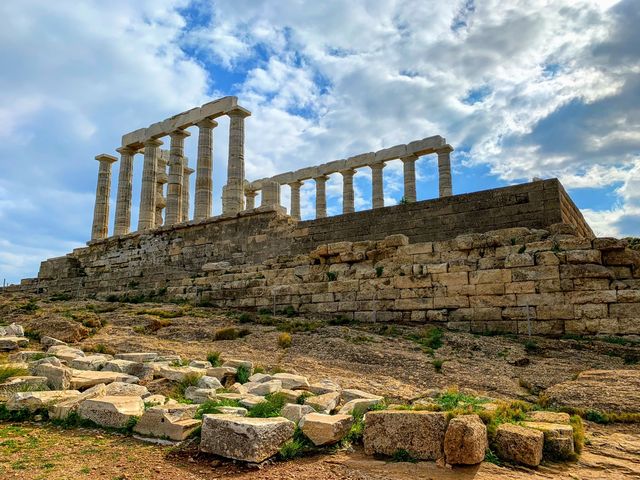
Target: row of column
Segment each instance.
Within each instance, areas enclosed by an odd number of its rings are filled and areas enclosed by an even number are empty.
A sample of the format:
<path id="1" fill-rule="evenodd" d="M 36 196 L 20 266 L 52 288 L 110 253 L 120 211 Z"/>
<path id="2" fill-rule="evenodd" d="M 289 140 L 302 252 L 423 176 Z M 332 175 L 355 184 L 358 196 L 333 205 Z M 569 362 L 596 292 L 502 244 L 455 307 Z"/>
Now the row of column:
<path id="1" fill-rule="evenodd" d="M 450 158 L 451 146 L 436 151 L 438 156 L 439 188 L 439 197 L 452 196 L 452 187 Z M 400 159 L 403 163 L 404 191 L 404 198 L 408 203 L 417 201 L 416 190 L 415 162 L 420 158 L 414 154 Z M 372 208 L 384 208 L 383 172 L 385 161 L 369 165 L 372 175 Z M 357 170 L 351 169 L 339 171 L 343 179 L 343 214 L 355 212 L 353 178 Z M 321 175 L 313 178 L 316 188 L 316 218 L 323 218 L 327 216 L 326 188 L 327 175 Z M 290 215 L 300 221 L 300 190 L 304 182 L 299 180 L 288 184 L 291 191 L 291 200 Z M 254 209 L 256 192 L 252 191 L 245 192 L 247 203 L 247 209 Z M 263 187 L 263 205 L 280 204 L 273 201 L 274 194 L 265 194 L 265 190 L 272 187 Z"/>
<path id="2" fill-rule="evenodd" d="M 131 221 L 133 166 L 134 155 L 142 152 L 144 156 L 138 223 L 137 230 L 147 230 L 164 225 L 172 225 L 189 220 L 189 180 L 194 170 L 188 167 L 184 151 L 184 139 L 191 135 L 185 130 L 177 130 L 170 133 L 169 172 L 167 177 L 166 170 L 167 162 L 162 157 L 160 148 L 163 143 L 160 139 L 149 139 L 145 141 L 143 149 L 131 147 L 122 147 L 116 150 L 120 153 L 120 164 L 115 216 L 114 235 L 129 234 Z M 234 214 L 244 210 L 244 119 L 251 114 L 242 108 L 230 112 L 229 151 L 227 170 L 227 183 L 224 188 L 223 214 Z M 213 202 L 213 130 L 219 123 L 207 117 L 196 124 L 198 128 L 198 141 L 194 207 L 194 219 L 201 220 L 212 216 Z M 111 164 L 118 160 L 114 156 L 103 154 L 95 158 L 100 162 L 92 231 L 92 241 L 108 237 L 109 203 L 111 180 Z M 164 183 L 168 183 L 166 200 L 163 194 Z M 161 212 L 166 206 L 164 223 Z"/>

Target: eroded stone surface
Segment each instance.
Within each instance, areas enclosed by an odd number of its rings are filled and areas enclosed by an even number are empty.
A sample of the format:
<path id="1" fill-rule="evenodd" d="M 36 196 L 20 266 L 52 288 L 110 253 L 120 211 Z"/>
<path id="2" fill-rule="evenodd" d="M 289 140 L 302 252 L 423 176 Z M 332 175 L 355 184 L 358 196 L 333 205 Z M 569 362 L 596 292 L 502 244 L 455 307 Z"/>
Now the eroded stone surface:
<path id="1" fill-rule="evenodd" d="M 572 426 L 565 424 L 558 424 L 543 422 L 524 422 L 522 426 L 541 431 L 544 435 L 544 439 L 543 456 L 552 460 L 567 460 L 573 458 L 575 454 L 573 436 L 573 430 Z"/>
<path id="2" fill-rule="evenodd" d="M 142 416 L 144 412 L 144 403 L 142 399 L 136 396 L 104 396 L 83 401 L 78 408 L 78 413 L 81 418 L 90 420 L 101 426 L 115 428 L 125 428 L 133 418 Z"/>
<path id="3" fill-rule="evenodd" d="M 339 441 L 347 435 L 353 423 L 353 417 L 350 415 L 330 415 L 315 413 L 309 413 L 303 417 L 299 422 L 299 426 L 307 437 L 317 446 L 327 445 L 335 443 Z"/>
<path id="4" fill-rule="evenodd" d="M 498 427 L 495 438 L 496 455 L 505 460 L 523 464 L 528 466 L 535 467 L 539 465 L 543 457 L 544 436 L 542 432 L 513 424 L 503 424 Z"/>
<path id="5" fill-rule="evenodd" d="M 471 465 L 479 463 L 483 461 L 488 444 L 487 433 L 486 427 L 478 415 L 461 415 L 450 420 L 445 436 L 444 445 L 445 456 L 448 464 L 458 464 Z"/>
<path id="6" fill-rule="evenodd" d="M 340 399 L 340 393 L 336 392 L 330 392 L 324 394 L 305 398 L 305 404 L 311 406 L 317 411 L 321 413 L 330 413 L 336 408 L 339 403 Z"/>
<path id="7" fill-rule="evenodd" d="M 65 390 L 61 391 L 47 391 L 25 392 L 17 392 L 10 397 L 7 403 L 7 409 L 12 410 L 17 410 L 26 409 L 33 411 L 43 408 L 47 408 L 57 402 L 60 402 L 80 396 L 80 392 L 76 390 Z"/>
<path id="8" fill-rule="evenodd" d="M 147 409 L 139 420 L 134 428 L 134 432 L 144 435 L 180 441 L 185 439 L 200 426 L 201 421 L 193 418 L 198 407 L 194 405 L 179 405 L 177 406 L 158 406 Z"/>

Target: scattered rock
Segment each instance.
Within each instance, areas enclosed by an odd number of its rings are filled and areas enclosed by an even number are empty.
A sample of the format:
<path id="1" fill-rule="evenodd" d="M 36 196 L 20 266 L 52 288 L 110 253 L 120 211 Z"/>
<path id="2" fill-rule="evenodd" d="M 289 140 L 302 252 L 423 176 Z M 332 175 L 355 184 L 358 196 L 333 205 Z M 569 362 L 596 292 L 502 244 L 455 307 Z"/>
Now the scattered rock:
<path id="1" fill-rule="evenodd" d="M 281 382 L 283 389 L 288 389 L 292 390 L 299 389 L 307 389 L 310 385 L 308 379 L 304 376 L 287 373 L 276 373 L 273 377 Z"/>
<path id="2" fill-rule="evenodd" d="M 248 393 L 253 395 L 264 396 L 273 393 L 275 393 L 282 389 L 282 385 L 281 381 L 277 380 L 271 380 L 266 382 L 257 384 L 247 389 Z"/>
<path id="3" fill-rule="evenodd" d="M 242 366 L 248 369 L 250 376 L 253 372 L 253 363 L 249 361 L 247 361 L 236 359 L 228 359 L 230 360 L 226 360 L 223 364 L 222 367 L 228 367 L 237 369 L 238 367 Z"/>
<path id="4" fill-rule="evenodd" d="M 224 387 L 217 378 L 205 375 L 200 378 L 197 384 L 197 388 L 208 389 L 219 389 Z"/>
<path id="5" fill-rule="evenodd" d="M 138 363 L 133 361 L 121 359 L 114 359 L 109 361 L 104 364 L 103 371 L 109 371 L 129 374 L 133 376 L 132 370 Z"/>
<path id="6" fill-rule="evenodd" d="M 26 347 L 30 341 L 26 337 L 9 336 L 0 336 L 0 351 L 7 351 L 16 350 L 22 347 Z"/>
<path id="7" fill-rule="evenodd" d="M 331 392 L 320 395 L 305 398 L 305 404 L 310 406 L 318 412 L 327 414 L 332 412 L 336 408 L 339 403 L 340 399 L 340 392 Z"/>
<path id="8" fill-rule="evenodd" d="M 283 398 L 284 398 L 287 403 L 297 403 L 298 400 L 301 394 L 302 393 L 298 390 L 281 389 L 277 393 Z"/>
<path id="9" fill-rule="evenodd" d="M 0 385 L 0 391 L 5 392 L 9 392 L 21 390 L 43 390 L 47 388 L 48 379 L 44 376 L 20 376 L 16 377 L 12 377 L 8 379 Z"/>
<path id="10" fill-rule="evenodd" d="M 452 464 L 474 465 L 482 462 L 485 456 L 485 452 L 488 447 L 487 431 L 486 427 L 478 415 L 461 415 L 451 419 L 446 431 L 444 443 L 444 450 L 447 463 Z"/>
<path id="11" fill-rule="evenodd" d="M 41 363 L 34 368 L 34 373 L 39 376 L 47 377 L 47 386 L 54 390 L 65 390 L 71 388 L 72 372 L 69 368 L 61 366 L 57 366 L 47 363 Z"/>
<path id="12" fill-rule="evenodd" d="M 346 389 L 342 390 L 341 397 L 343 402 L 346 403 L 356 399 L 362 399 L 383 400 L 382 396 L 371 394 L 370 393 L 355 389 Z"/>
<path id="13" fill-rule="evenodd" d="M 134 428 L 134 432 L 144 435 L 161 438 L 166 438 L 177 441 L 181 441 L 185 439 L 200 426 L 201 421 L 193 418 L 197 410 L 197 406 L 193 405 L 179 405 L 177 406 L 156 406 L 146 410 Z"/>
<path id="14" fill-rule="evenodd" d="M 220 406 L 218 409 L 219 413 L 222 414 L 241 416 L 246 416 L 248 412 L 249 411 L 245 408 L 239 407 Z"/>
<path id="15" fill-rule="evenodd" d="M 570 424 L 570 415 L 567 413 L 559 412 L 537 411 L 531 411 L 526 414 L 527 420 L 537 422 L 542 422 L 558 424 Z"/>
<path id="16" fill-rule="evenodd" d="M 237 369 L 232 367 L 215 367 L 207 369 L 206 375 L 216 378 L 225 386 L 235 381 L 235 376 L 237 372 Z"/>
<path id="17" fill-rule="evenodd" d="M 108 384 L 114 382 L 136 383 L 140 380 L 136 377 L 116 372 L 95 371 L 73 370 L 72 369 L 71 388 L 80 389 L 88 388 L 95 385 L 102 383 Z"/>
<path id="18" fill-rule="evenodd" d="M 110 396 L 138 396 L 144 398 L 150 395 L 150 394 L 146 386 L 139 385 L 132 383 L 127 383 L 119 381 L 114 381 L 106 386 L 106 391 L 105 395 Z"/>
<path id="19" fill-rule="evenodd" d="M 189 364 L 190 367 L 205 369 L 213 367 L 209 361 L 195 360 L 191 360 Z"/>
<path id="20" fill-rule="evenodd" d="M 40 337 L 40 342 L 43 346 L 48 348 L 49 347 L 58 345 L 68 345 L 64 342 L 55 338 L 50 336 L 45 335 Z"/>
<path id="21" fill-rule="evenodd" d="M 201 451 L 237 460 L 259 463 L 276 454 L 285 442 L 292 438 L 295 427 L 294 423 L 282 417 L 268 418 L 260 418 L 240 417 L 232 415 L 216 415 L 206 414 L 203 419 L 200 446 Z"/>
<path id="22" fill-rule="evenodd" d="M 266 382 L 271 380 L 274 378 L 270 375 L 261 373 L 255 373 L 248 378 L 249 382 L 258 383 Z"/>
<path id="23" fill-rule="evenodd" d="M 368 410 L 377 405 L 380 404 L 381 400 L 375 399 L 356 399 L 348 402 L 340 409 L 339 413 L 341 414 L 357 416 L 366 413 Z"/>
<path id="24" fill-rule="evenodd" d="M 322 395 L 328 393 L 334 392 L 341 391 L 341 387 L 336 383 L 330 380 L 325 380 L 318 382 L 310 385 L 307 390 L 316 395 Z"/>
<path id="25" fill-rule="evenodd" d="M 293 422 L 298 423 L 302 417 L 310 413 L 314 413 L 315 411 L 313 408 L 307 405 L 303 405 L 288 403 L 283 408 L 281 412 L 281 416 Z"/>
<path id="26" fill-rule="evenodd" d="M 201 388 L 194 386 L 190 386 L 185 389 L 184 394 L 185 398 L 197 404 L 201 404 L 207 401 L 216 399 L 216 389 L 211 389 Z"/>
<path id="27" fill-rule="evenodd" d="M 69 361 L 73 360 L 78 357 L 84 357 L 85 355 L 83 351 L 81 350 L 64 345 L 55 345 L 48 348 L 47 355 L 51 355 L 65 361 Z"/>
<path id="28" fill-rule="evenodd" d="M 77 410 L 79 404 L 85 400 L 106 395 L 106 386 L 103 384 L 98 384 L 79 395 L 67 400 L 65 400 L 49 407 L 49 418 L 63 420 L 67 418 L 69 414 Z"/>
<path id="29" fill-rule="evenodd" d="M 111 360 L 112 357 L 109 355 L 98 354 L 94 354 L 88 356 L 75 358 L 68 363 L 71 368 L 81 370 L 91 370 L 95 371 L 102 370 L 106 363 Z"/>
<path id="30" fill-rule="evenodd" d="M 543 457 L 555 460 L 567 460 L 573 458 L 575 454 L 573 438 L 573 430 L 572 426 L 565 424 L 558 424 L 542 422 L 523 422 L 525 427 L 541 431 L 544 437 Z"/>
<path id="31" fill-rule="evenodd" d="M 365 416 L 364 446 L 366 455 L 380 454 L 391 456 L 399 450 L 404 449 L 414 458 L 422 460 L 437 460 L 443 456 L 444 439 L 447 426 L 447 414 L 442 412 L 410 411 L 395 411 L 388 410 L 368 412 Z"/>
<path id="32" fill-rule="evenodd" d="M 263 396 L 249 395 L 245 395 L 240 399 L 239 403 L 244 407 L 250 409 L 254 408 L 257 405 L 266 401 L 264 397 Z"/>
<path id="33" fill-rule="evenodd" d="M 119 353 L 115 355 L 115 359 L 122 360 L 126 360 L 138 363 L 143 362 L 151 362 L 157 360 L 158 354 L 154 352 L 132 352 L 130 353 Z"/>
<path id="34" fill-rule="evenodd" d="M 145 410 L 143 401 L 140 397 L 134 396 L 104 396 L 83 401 L 78 408 L 78 413 L 81 418 L 90 420 L 101 426 L 115 428 L 125 428 L 133 418 L 142 416 Z"/>
<path id="35" fill-rule="evenodd" d="M 10 325 L 3 327 L 4 331 L 4 336 L 17 337 L 24 337 L 25 335 L 24 328 L 20 325 L 15 323 L 11 323 Z"/>
<path id="36" fill-rule="evenodd" d="M 25 329 L 39 335 L 40 338 L 45 337 L 51 337 L 64 342 L 73 343 L 79 342 L 89 336 L 90 330 L 79 322 L 60 316 L 54 315 L 46 316 L 46 321 L 39 317 L 30 318 L 22 322 Z"/>
<path id="37" fill-rule="evenodd" d="M 543 457 L 544 436 L 541 431 L 534 430 L 517 425 L 507 423 L 498 426 L 494 442 L 497 456 L 505 460 L 523 464 L 528 466 L 535 467 L 539 465 Z"/>
<path id="38" fill-rule="evenodd" d="M 206 370 L 192 367 L 176 367 L 164 366 L 159 369 L 156 375 L 176 382 L 180 382 L 184 381 L 187 377 L 196 375 L 197 376 L 203 376 L 206 374 Z"/>
<path id="39" fill-rule="evenodd" d="M 61 391 L 47 391 L 25 392 L 17 392 L 10 397 L 7 403 L 7 410 L 16 410 L 27 409 L 31 411 L 46 408 L 53 404 L 79 396 L 80 392 L 76 390 L 65 390 Z"/>
<path id="40" fill-rule="evenodd" d="M 167 397 L 163 395 L 159 394 L 154 394 L 156 395 L 150 395 L 146 397 L 143 399 L 145 404 L 145 406 L 152 406 L 163 405 L 168 402 L 167 401 Z"/>
<path id="41" fill-rule="evenodd" d="M 328 445 L 338 442 L 348 434 L 353 423 L 353 417 L 350 415 L 330 415 L 315 413 L 307 413 L 299 422 L 299 426 L 304 434 L 317 446 Z"/>

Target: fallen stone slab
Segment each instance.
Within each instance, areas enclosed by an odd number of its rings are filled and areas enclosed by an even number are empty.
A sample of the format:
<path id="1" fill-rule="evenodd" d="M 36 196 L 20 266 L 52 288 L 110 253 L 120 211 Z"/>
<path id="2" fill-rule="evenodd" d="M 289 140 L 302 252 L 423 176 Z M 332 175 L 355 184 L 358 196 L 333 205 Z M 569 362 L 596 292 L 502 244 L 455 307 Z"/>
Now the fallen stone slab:
<path id="1" fill-rule="evenodd" d="M 575 380 L 555 384 L 544 391 L 550 406 L 555 407 L 569 407 L 583 409 L 591 409 L 603 412 L 613 412 L 634 413 L 640 411 L 640 370 L 588 370 L 580 373 Z"/>
<path id="2" fill-rule="evenodd" d="M 7 351 L 16 350 L 22 347 L 27 347 L 29 342 L 28 338 L 23 337 L 11 336 L 4 336 L 0 338 L 0 351 Z"/>
<path id="3" fill-rule="evenodd" d="M 79 416 L 84 419 L 90 420 L 100 426 L 114 428 L 124 428 L 135 418 L 143 415 L 145 409 L 143 400 L 139 397 L 135 396 L 104 396 L 83 401 L 79 406 L 77 411 Z"/>
<path id="4" fill-rule="evenodd" d="M 254 383 L 259 383 L 266 382 L 274 379 L 271 375 L 270 375 L 262 373 L 255 373 L 248 378 L 249 382 Z"/>
<path id="5" fill-rule="evenodd" d="M 103 370 L 103 367 L 112 359 L 112 355 L 97 354 L 93 354 L 88 356 L 76 358 L 68 362 L 69 367 L 74 369 L 81 370 L 92 370 L 94 371 Z"/>
<path id="6" fill-rule="evenodd" d="M 223 387 L 219 380 L 215 377 L 204 375 L 198 380 L 197 387 L 205 389 L 222 389 Z"/>
<path id="7" fill-rule="evenodd" d="M 294 423 L 282 417 L 268 418 L 260 418 L 240 417 L 233 415 L 218 415 L 206 414 L 203 419 L 201 435 L 200 451 L 213 454 L 232 459 L 248 462 L 259 463 L 275 455 L 286 441 L 292 438 L 295 428 Z"/>
<path id="8" fill-rule="evenodd" d="M 56 338 L 44 335 L 40 337 L 40 342 L 44 347 L 59 346 L 63 346 L 67 345 L 67 343 L 57 339 Z"/>
<path id="9" fill-rule="evenodd" d="M 139 385 L 134 383 L 128 383 L 119 381 L 115 381 L 105 386 L 106 391 L 105 395 L 110 396 L 138 396 L 144 399 L 146 397 L 150 395 L 150 393 L 146 386 Z"/>
<path id="10" fill-rule="evenodd" d="M 317 446 L 327 445 L 335 443 L 343 439 L 349 432 L 353 423 L 353 417 L 350 415 L 329 415 L 317 413 L 309 413 L 303 417 L 299 422 L 299 426 L 304 434 Z"/>
<path id="11" fill-rule="evenodd" d="M 201 421 L 193 418 L 197 410 L 197 406 L 193 405 L 178 405 L 176 406 L 157 406 L 147 409 L 134 427 L 134 432 L 144 435 L 160 438 L 166 438 L 177 441 L 181 441 L 185 439 L 200 426 Z"/>
<path id="12" fill-rule="evenodd" d="M 206 369 L 206 375 L 212 377 L 216 378 L 225 386 L 235 381 L 235 376 L 237 372 L 237 369 L 232 367 L 215 367 Z"/>
<path id="13" fill-rule="evenodd" d="M 84 351 L 64 345 L 55 345 L 48 348 L 47 355 L 51 355 L 68 362 L 76 358 L 85 356 Z"/>
<path id="14" fill-rule="evenodd" d="M 47 383 L 48 379 L 43 376 L 19 376 L 15 377 L 12 377 L 0 384 L 0 391 L 5 392 L 14 392 L 20 390 L 29 390 L 34 391 L 45 390 L 48 388 Z"/>
<path id="15" fill-rule="evenodd" d="M 485 454 L 488 447 L 487 428 L 478 415 L 461 415 L 451 419 L 447 428 L 444 441 L 444 450 L 447 463 L 454 465 L 458 464 L 463 465 L 472 465 L 480 463 L 484 460 Z"/>
<path id="16" fill-rule="evenodd" d="M 185 389 L 184 394 L 185 398 L 197 404 L 201 404 L 206 402 L 210 400 L 215 400 L 217 396 L 215 389 L 211 389 L 201 388 L 194 386 L 190 386 Z"/>
<path id="17" fill-rule="evenodd" d="M 341 391 L 341 398 L 344 403 L 347 403 L 353 400 L 360 399 L 383 400 L 383 396 L 376 395 L 356 389 L 346 389 Z"/>
<path id="18" fill-rule="evenodd" d="M 236 359 L 228 359 L 223 363 L 222 367 L 227 367 L 234 368 L 238 369 L 239 367 L 243 367 L 247 369 L 250 375 L 253 373 L 253 369 L 254 367 L 252 362 L 244 360 Z"/>
<path id="19" fill-rule="evenodd" d="M 209 361 L 195 360 L 191 360 L 188 366 L 196 368 L 200 368 L 205 369 L 213 367 Z"/>
<path id="20" fill-rule="evenodd" d="M 29 361 L 28 367 L 31 372 L 35 372 L 35 371 L 39 365 L 46 364 L 53 365 L 59 367 L 65 366 L 64 365 L 61 360 L 54 356 L 50 356 L 36 360 Z"/>
<path id="21" fill-rule="evenodd" d="M 544 435 L 541 431 L 535 430 L 508 423 L 498 426 L 496 433 L 494 442 L 496 454 L 502 459 L 532 467 L 539 466 L 543 456 Z"/>
<path id="22" fill-rule="evenodd" d="M 66 367 L 47 363 L 41 363 L 34 368 L 34 373 L 39 376 L 47 377 L 47 386 L 54 390 L 65 390 L 71 388 L 72 370 Z"/>
<path id="23" fill-rule="evenodd" d="M 173 381 L 177 382 L 181 382 L 185 380 L 191 376 L 202 376 L 206 375 L 206 370 L 187 366 L 183 367 L 176 367 L 164 366 L 159 369 L 155 375 Z"/>
<path id="24" fill-rule="evenodd" d="M 292 390 L 299 389 L 305 389 L 310 386 L 309 382 L 307 378 L 301 375 L 292 374 L 288 373 L 276 373 L 273 378 L 280 381 L 283 389 L 288 389 Z"/>
<path id="25" fill-rule="evenodd" d="M 279 396 L 283 398 L 287 403 L 297 403 L 300 396 L 307 392 L 302 392 L 299 390 L 282 389 L 277 392 Z"/>
<path id="26" fill-rule="evenodd" d="M 246 389 L 248 393 L 252 395 L 263 396 L 274 393 L 278 392 L 282 389 L 282 385 L 281 381 L 277 380 L 272 380 L 265 382 L 256 384 Z"/>
<path id="27" fill-rule="evenodd" d="M 535 422 L 542 422 L 558 424 L 570 424 L 570 416 L 568 413 L 560 412 L 536 411 L 531 411 L 526 414 L 527 420 Z"/>
<path id="28" fill-rule="evenodd" d="M 340 392 L 331 392 L 324 394 L 305 398 L 304 404 L 310 406 L 320 413 L 331 413 L 337 406 L 340 400 Z"/>
<path id="29" fill-rule="evenodd" d="M 217 407 L 219 414 L 223 414 L 241 416 L 246 416 L 248 412 L 249 411 L 245 408 L 239 407 L 223 406 L 219 406 L 221 407 Z"/>
<path id="30" fill-rule="evenodd" d="M 20 325 L 16 323 L 11 323 L 11 324 L 7 326 L 1 327 L 4 331 L 4 332 L 3 336 L 16 337 L 24 337 L 25 335 L 24 328 Z"/>
<path id="31" fill-rule="evenodd" d="M 348 415 L 358 416 L 364 414 L 369 410 L 380 404 L 383 400 L 373 399 L 356 399 L 348 402 L 339 410 L 339 414 Z"/>
<path id="32" fill-rule="evenodd" d="M 155 352 L 132 352 L 130 353 L 119 353 L 115 354 L 115 359 L 132 361 L 133 362 L 150 362 L 156 360 L 159 354 Z"/>
<path id="33" fill-rule="evenodd" d="M 261 396 L 246 394 L 248 395 L 243 395 L 239 402 L 241 406 L 246 408 L 251 409 L 257 406 L 257 405 L 266 401 L 265 397 Z"/>
<path id="34" fill-rule="evenodd" d="M 81 402 L 92 398 L 104 396 L 106 395 L 106 386 L 103 384 L 98 384 L 79 395 L 67 400 L 55 404 L 49 407 L 49 418 L 63 420 L 67 418 L 71 413 L 76 411 Z"/>
<path id="35" fill-rule="evenodd" d="M 293 422 L 298 423 L 301 418 L 310 413 L 314 413 L 315 411 L 313 408 L 307 405 L 302 405 L 298 404 L 288 403 L 283 408 L 281 412 L 281 416 Z"/>
<path id="36" fill-rule="evenodd" d="M 108 384 L 114 382 L 136 383 L 140 380 L 136 377 L 116 372 L 95 371 L 73 370 L 72 369 L 71 388 L 78 389 L 83 389 L 91 387 L 100 383 Z"/>
<path id="37" fill-rule="evenodd" d="M 22 351 L 11 353 L 8 360 L 15 362 L 27 362 L 34 361 L 34 359 L 40 359 L 43 355 L 43 351 L 29 350 L 22 350 Z"/>
<path id="38" fill-rule="evenodd" d="M 145 406 L 154 406 L 163 405 L 168 402 L 167 401 L 167 397 L 163 395 L 159 394 L 154 394 L 156 395 L 150 395 L 146 397 L 143 399 L 145 404 Z"/>
<path id="39" fill-rule="evenodd" d="M 311 384 L 306 390 L 316 395 L 322 395 L 328 393 L 334 392 L 338 392 L 342 390 L 340 386 L 336 383 L 330 380 L 325 379 L 319 382 Z"/>
<path id="40" fill-rule="evenodd" d="M 397 411 L 387 410 L 369 412 L 365 415 L 364 448 L 367 455 L 379 454 L 392 456 L 399 450 L 406 450 L 414 458 L 422 460 L 436 460 L 442 458 L 444 454 L 444 441 L 447 425 L 447 414 L 443 412 L 411 411 Z"/>
<path id="41" fill-rule="evenodd" d="M 80 392 L 76 390 L 66 390 L 62 391 L 47 391 L 25 392 L 18 392 L 13 394 L 9 399 L 7 403 L 7 409 L 12 411 L 24 409 L 35 411 L 39 409 L 44 409 L 57 402 L 64 401 L 79 396 Z"/>
<path id="42" fill-rule="evenodd" d="M 575 454 L 573 435 L 573 427 L 566 424 L 558 424 L 542 422 L 524 422 L 522 426 L 541 431 L 544 436 L 543 457 L 553 460 L 568 460 L 574 458 Z"/>

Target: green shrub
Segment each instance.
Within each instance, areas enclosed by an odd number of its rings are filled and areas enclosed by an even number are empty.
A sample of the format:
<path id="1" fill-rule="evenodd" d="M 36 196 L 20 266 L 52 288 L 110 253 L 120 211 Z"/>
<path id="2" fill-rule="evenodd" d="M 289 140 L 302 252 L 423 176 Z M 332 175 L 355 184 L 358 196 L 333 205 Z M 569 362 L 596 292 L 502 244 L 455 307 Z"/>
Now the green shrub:
<path id="1" fill-rule="evenodd" d="M 250 314 L 250 313 L 244 312 L 238 316 L 238 322 L 242 324 L 251 323 L 255 320 L 253 315 Z"/>
<path id="2" fill-rule="evenodd" d="M 522 245 L 518 251 L 519 254 L 521 254 L 525 253 L 526 249 L 526 245 Z"/>
<path id="3" fill-rule="evenodd" d="M 543 350 L 542 349 L 534 340 L 529 339 L 524 342 L 524 348 L 526 352 L 532 354 L 539 353 Z"/>
<path id="4" fill-rule="evenodd" d="M 281 410 L 287 402 L 286 396 L 277 393 L 265 395 L 265 401 L 259 403 L 249 410 L 247 416 L 250 417 L 267 418 L 280 416 Z"/>
<path id="5" fill-rule="evenodd" d="M 184 316 L 184 311 L 180 309 L 181 310 L 174 310 L 152 309 L 144 309 L 135 313 L 138 315 L 143 315 L 143 314 L 155 316 L 162 318 L 170 319 Z"/>
<path id="6" fill-rule="evenodd" d="M 291 347 L 292 341 L 292 337 L 289 333 L 283 332 L 278 337 L 278 344 L 281 348 L 285 349 Z"/>
<path id="7" fill-rule="evenodd" d="M 85 351 L 109 355 L 115 355 L 115 352 L 116 353 L 114 349 L 105 345 L 105 344 L 100 343 L 86 348 L 85 347 Z"/>
<path id="8" fill-rule="evenodd" d="M 28 302 L 18 307 L 18 311 L 19 310 L 26 313 L 33 313 L 39 309 L 40 308 L 37 303 L 37 300 L 34 298 L 30 298 Z"/>
<path id="9" fill-rule="evenodd" d="M 446 361 L 443 359 L 435 359 L 432 361 L 432 365 L 433 365 L 435 370 L 437 373 L 441 373 L 443 364 Z"/>
<path id="10" fill-rule="evenodd" d="M 215 332 L 214 336 L 214 340 L 233 340 L 250 334 L 250 331 L 246 329 L 237 329 L 234 327 L 228 327 L 219 330 Z"/>
<path id="11" fill-rule="evenodd" d="M 377 277 L 381 277 L 384 271 L 384 267 L 380 266 L 379 266 L 375 268 L 376 276 Z"/>
<path id="12" fill-rule="evenodd" d="M 484 461 L 491 463 L 495 465 L 500 466 L 502 465 L 502 463 L 498 456 L 489 448 L 490 449 L 487 449 L 485 453 L 485 457 Z"/>
<path id="13" fill-rule="evenodd" d="M 422 346 L 425 351 L 430 352 L 439 348 L 443 345 L 443 337 L 444 335 L 442 329 L 435 327 L 430 327 L 423 330 L 417 334 L 410 334 L 407 338 L 414 341 Z"/>
<path id="14" fill-rule="evenodd" d="M 327 272 L 326 274 L 329 281 L 335 281 L 337 278 L 337 273 L 335 272 Z"/>
<path id="15" fill-rule="evenodd" d="M 607 414 L 600 412 L 596 410 L 587 410 L 585 413 L 584 418 L 595 423 L 606 424 L 610 423 L 610 420 Z"/>
<path id="16" fill-rule="evenodd" d="M 218 367 L 222 365 L 221 352 L 217 351 L 212 351 L 207 353 L 206 359 L 210 362 L 213 367 Z"/>
<path id="17" fill-rule="evenodd" d="M 301 456 L 308 451 L 314 451 L 314 446 L 310 441 L 302 432 L 300 428 L 296 426 L 293 437 L 282 446 L 278 455 L 281 460 L 291 460 Z"/>
<path id="18" fill-rule="evenodd" d="M 471 395 L 460 392 L 456 387 L 452 387 L 443 392 L 434 399 L 434 404 L 438 406 L 443 411 L 461 411 L 471 413 L 475 413 L 482 409 L 482 404 L 489 402 L 484 398 Z"/>
<path id="19" fill-rule="evenodd" d="M 185 403 L 190 403 L 185 397 L 185 392 L 188 387 L 192 386 L 196 386 L 202 376 L 197 373 L 189 373 L 185 375 L 184 379 L 177 383 L 172 392 L 171 396 L 180 402 Z"/>
<path id="20" fill-rule="evenodd" d="M 219 414 L 222 412 L 218 409 L 221 407 L 240 407 L 240 403 L 236 400 L 228 399 L 220 399 L 216 400 L 210 400 L 200 405 L 197 410 L 195 416 L 196 419 L 202 419 L 204 414 Z"/>
<path id="21" fill-rule="evenodd" d="M 290 305 L 286 307 L 285 308 L 282 313 L 287 317 L 291 317 L 295 316 L 297 312 L 296 311 L 293 306 Z"/>
<path id="22" fill-rule="evenodd" d="M 49 298 L 50 301 L 67 301 L 72 299 L 71 295 L 67 293 L 56 293 Z"/>
<path id="23" fill-rule="evenodd" d="M 241 384 L 247 383 L 249 378 L 251 375 L 250 369 L 243 365 L 239 365 L 241 366 L 237 367 L 236 374 L 236 380 Z"/>
<path id="24" fill-rule="evenodd" d="M 580 416 L 575 415 L 570 416 L 570 423 L 573 428 L 573 432 L 574 448 L 576 453 L 579 454 L 581 453 L 584 446 L 585 440 L 585 433 L 583 421 Z"/>
<path id="25" fill-rule="evenodd" d="M 330 319 L 326 322 L 330 325 L 336 326 L 347 325 L 353 323 L 352 319 L 344 315 L 338 315 Z"/>
<path id="26" fill-rule="evenodd" d="M 0 365 L 0 383 L 4 382 L 10 377 L 30 375 L 27 369 L 10 365 Z"/>

